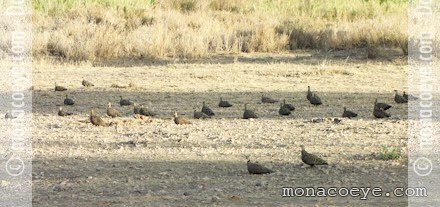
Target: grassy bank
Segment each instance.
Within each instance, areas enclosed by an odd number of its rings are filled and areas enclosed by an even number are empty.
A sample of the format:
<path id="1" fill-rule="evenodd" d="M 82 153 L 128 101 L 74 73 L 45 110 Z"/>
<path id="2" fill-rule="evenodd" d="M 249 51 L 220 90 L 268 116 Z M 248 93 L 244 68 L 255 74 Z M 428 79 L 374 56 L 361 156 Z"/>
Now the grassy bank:
<path id="1" fill-rule="evenodd" d="M 334 50 L 355 48 L 398 47 L 406 48 L 407 40 L 407 1 L 399 0 L 336 0 L 328 1 L 306 0 L 140 0 L 33 0 L 34 14 L 33 55 L 38 58 L 53 57 L 70 61 L 92 61 L 98 59 L 137 57 L 168 57 L 191 58 L 204 57 L 214 54 L 249 52 L 286 52 L 297 49 L 305 49 Z"/>

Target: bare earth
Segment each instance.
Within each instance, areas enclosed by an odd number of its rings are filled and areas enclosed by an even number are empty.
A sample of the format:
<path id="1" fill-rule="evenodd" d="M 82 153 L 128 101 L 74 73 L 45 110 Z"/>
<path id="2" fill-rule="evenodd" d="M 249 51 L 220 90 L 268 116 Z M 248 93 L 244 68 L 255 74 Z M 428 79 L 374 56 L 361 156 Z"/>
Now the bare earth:
<path id="1" fill-rule="evenodd" d="M 283 187 L 381 187 L 387 193 L 395 187 L 407 186 L 407 107 L 393 102 L 393 90 L 406 90 L 407 74 L 405 59 L 383 60 L 372 61 L 290 54 L 286 55 L 260 55 L 223 58 L 185 63 L 161 61 L 144 64 L 140 61 L 77 66 L 50 66 L 46 64 L 36 64 L 33 71 L 34 97 L 33 140 L 33 202 L 35 206 L 370 206 L 406 206 L 406 199 L 392 196 L 375 198 L 369 195 L 367 200 L 349 197 L 316 198 L 310 197 L 281 197 Z M 119 107 L 119 95 L 146 106 L 158 113 L 157 117 L 146 120 L 134 119 L 132 115 L 133 107 Z M 277 99 L 285 99 L 297 107 L 292 116 L 284 117 L 278 115 L 279 104 L 260 104 L 262 93 Z M 300 144 L 305 145 L 307 151 L 320 155 L 329 162 L 329 166 L 322 166 L 310 168 L 302 164 L 300 157 Z M 389 112 L 393 116 L 388 119 L 375 119 L 372 114 L 373 103 L 375 98 L 393 105 Z M 246 172 L 246 156 L 276 171 L 269 175 L 251 175 Z M 382 145 L 400 148 L 404 158 L 386 161 L 377 158 Z M 217 113 L 211 120 L 195 120 L 191 118 L 195 107 L 199 111 L 203 100 Z M 86 122 L 90 108 L 94 108 L 105 121 L 114 123 L 109 127 L 96 127 Z M 63 106 L 66 111 L 75 112 L 73 117 L 57 117 L 58 105 L 62 105 L 66 93 L 76 101 L 75 106 Z M 309 104 L 305 97 L 308 84 L 322 99 L 324 104 L 316 107 Z M 334 123 L 332 118 L 341 116 L 343 106 L 358 113 L 360 117 L 353 119 L 344 119 L 339 123 Z M 124 117 L 112 119 L 105 115 L 106 105 L 109 101 L 123 113 Z M 191 119 L 192 125 L 175 125 L 171 117 L 175 111 Z M 251 120 L 242 120 L 244 103 L 249 103 L 248 107 L 256 112 L 262 118 Z M 229 101 L 235 106 L 224 109 L 217 106 L 220 96 Z M 54 81 L 69 89 L 65 92 L 53 92 Z M 84 88 L 81 84 L 83 77 L 97 85 L 92 88 Z M 133 87 L 115 88 L 110 85 L 128 86 L 131 82 Z M 325 118 L 319 124 L 311 121 L 316 118 Z"/>

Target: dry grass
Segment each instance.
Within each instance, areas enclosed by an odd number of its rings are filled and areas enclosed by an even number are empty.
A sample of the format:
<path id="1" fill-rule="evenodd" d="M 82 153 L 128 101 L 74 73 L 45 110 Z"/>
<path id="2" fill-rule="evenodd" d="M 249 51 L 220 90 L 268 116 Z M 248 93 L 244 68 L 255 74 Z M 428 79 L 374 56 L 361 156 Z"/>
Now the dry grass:
<path id="1" fill-rule="evenodd" d="M 100 59 L 135 57 L 160 57 L 193 58 L 204 57 L 214 54 L 249 52 L 270 52 L 275 53 L 298 49 L 318 49 L 323 51 L 357 48 L 365 48 L 371 41 L 382 47 L 400 47 L 404 51 L 405 47 L 402 40 L 407 40 L 406 24 L 396 24 L 396 22 L 407 22 L 407 2 L 398 0 L 390 1 L 367 1 L 355 0 L 347 1 L 339 0 L 328 2 L 305 0 L 280 0 L 276 1 L 242 0 L 166 0 L 160 1 L 146 0 L 119 1 L 115 0 L 34 0 L 33 31 L 33 55 L 38 58 L 54 57 L 58 59 L 72 61 L 92 61 Z M 0 40 L 0 49 L 6 48 L 4 42 Z"/>

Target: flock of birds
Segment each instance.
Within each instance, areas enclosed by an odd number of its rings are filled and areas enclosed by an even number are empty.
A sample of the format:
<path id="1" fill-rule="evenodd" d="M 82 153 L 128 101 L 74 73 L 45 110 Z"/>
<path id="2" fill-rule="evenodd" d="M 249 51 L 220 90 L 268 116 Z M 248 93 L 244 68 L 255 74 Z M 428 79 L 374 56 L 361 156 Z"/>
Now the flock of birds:
<path id="1" fill-rule="evenodd" d="M 142 105 L 138 105 L 128 99 L 124 99 L 121 95 L 119 103 L 120 107 L 127 106 L 134 106 L 133 112 L 135 116 L 156 116 L 156 113 Z M 385 118 L 390 117 L 390 114 L 385 111 L 392 107 L 392 105 L 386 103 L 382 103 L 375 99 L 373 110 L 373 114 L 375 118 Z M 194 110 L 193 118 L 198 119 L 203 119 L 210 118 L 215 115 L 213 110 L 203 102 L 201 111 Z M 280 107 L 278 111 L 279 115 L 284 116 L 288 116 L 296 109 L 292 104 L 286 103 L 286 99 L 280 103 Z M 312 92 L 309 85 L 306 97 L 310 104 L 317 106 L 322 105 L 322 99 L 314 92 Z M 401 96 L 396 89 L 394 98 L 395 102 L 399 104 L 408 103 L 408 99 L 417 99 L 415 96 L 409 95 L 404 91 Z M 96 126 L 105 126 L 109 125 L 105 121 L 95 114 L 94 110 L 90 109 L 90 122 Z M 258 118 L 257 114 L 252 110 L 247 108 L 247 104 L 244 104 L 244 110 L 242 118 L 245 119 L 254 119 Z M 120 112 L 117 109 L 113 108 L 110 101 L 107 106 L 107 115 L 113 118 L 122 116 Z M 174 123 L 180 125 L 192 123 L 187 118 L 178 116 L 177 111 L 174 114 Z M 343 107 L 342 117 L 349 118 L 353 118 L 358 116 L 358 114 Z M 261 95 L 261 103 L 272 103 L 270 104 L 281 102 L 279 101 L 267 96 Z M 221 97 L 218 106 L 224 108 L 228 108 L 234 105 Z M 64 101 L 64 105 L 73 105 L 75 104 L 74 100 L 70 98 L 66 94 Z M 66 116 L 73 115 L 73 113 L 64 111 L 62 107 L 60 107 L 58 113 L 59 116 Z M 66 91 L 67 87 L 60 86 L 55 83 L 54 91 Z M 84 79 L 81 84 L 85 87 L 93 87 L 94 84 Z M 9 112 L 4 116 L 7 118 L 14 118 Z"/>
<path id="2" fill-rule="evenodd" d="M 134 106 L 133 112 L 135 117 L 146 116 L 150 117 L 158 115 L 156 113 L 145 107 L 137 105 L 132 101 L 124 98 L 120 96 L 119 106 Z M 318 156 L 307 152 L 302 144 L 301 146 L 301 158 L 304 163 L 312 167 L 316 165 L 327 165 L 328 163 Z M 390 114 L 385 111 L 392 107 L 390 104 L 379 102 L 375 99 L 373 110 L 373 115 L 377 118 L 385 118 L 390 117 Z M 264 174 L 273 173 L 274 171 L 257 163 L 254 163 L 248 160 L 247 165 L 248 172 L 252 174 Z M 215 115 L 214 111 L 203 102 L 201 111 L 194 110 L 193 117 L 196 119 L 203 119 L 210 118 Z M 310 104 L 317 106 L 322 105 L 321 98 L 316 93 L 311 91 L 310 86 L 308 86 L 307 94 L 306 97 Z M 407 94 L 404 90 L 403 95 L 398 94 L 398 90 L 395 90 L 394 101 L 399 104 L 408 103 L 408 100 L 415 100 L 417 97 Z M 285 116 L 290 115 L 296 108 L 292 105 L 283 100 L 278 111 L 279 115 Z M 91 109 L 89 119 L 90 123 L 96 126 L 110 126 L 103 119 L 95 114 L 94 109 Z M 117 109 L 113 108 L 110 101 L 107 106 L 107 115 L 113 118 L 122 116 L 120 112 Z M 254 119 L 258 117 L 254 111 L 247 108 L 247 104 L 244 105 L 243 119 Z M 184 117 L 179 117 L 176 111 L 174 114 L 174 123 L 180 125 L 191 124 L 190 120 Z M 342 117 L 349 118 L 353 118 L 358 116 L 358 114 L 343 107 Z M 278 103 L 279 101 L 267 96 L 261 95 L 261 103 Z M 220 97 L 219 107 L 228 108 L 234 105 Z M 73 115 L 73 113 L 65 111 L 60 106 L 58 113 L 59 116 L 66 116 Z M 64 101 L 64 105 L 74 105 L 75 101 L 66 95 Z M 60 86 L 55 83 L 54 91 L 67 91 L 67 87 Z M 81 84 L 85 87 L 94 87 L 94 84 L 84 79 Z M 9 119 L 16 118 L 8 110 L 4 118 Z"/>

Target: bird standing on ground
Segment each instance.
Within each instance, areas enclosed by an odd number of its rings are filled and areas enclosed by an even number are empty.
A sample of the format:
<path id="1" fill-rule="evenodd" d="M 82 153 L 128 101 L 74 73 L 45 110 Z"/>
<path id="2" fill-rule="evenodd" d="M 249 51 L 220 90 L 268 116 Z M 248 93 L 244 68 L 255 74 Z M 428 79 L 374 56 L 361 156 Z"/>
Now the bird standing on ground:
<path id="1" fill-rule="evenodd" d="M 313 93 L 312 92 L 312 96 L 310 98 L 310 100 L 309 100 L 312 105 L 321 105 L 322 103 L 322 102 L 319 96 L 318 96 Z"/>
<path id="2" fill-rule="evenodd" d="M 247 109 L 247 104 L 245 104 L 244 112 L 243 115 L 243 119 L 258 118 L 258 117 L 254 112 L 254 111 Z"/>
<path id="3" fill-rule="evenodd" d="M 55 89 L 54 87 L 55 91 L 66 91 L 67 89 L 67 88 L 62 86 L 58 86 L 56 82 L 55 83 Z"/>
<path id="4" fill-rule="evenodd" d="M 90 121 L 93 125 L 98 126 L 107 126 L 107 125 L 100 117 L 96 116 L 93 109 L 91 109 L 90 112 Z"/>
<path id="5" fill-rule="evenodd" d="M 64 105 L 74 105 L 74 100 L 70 98 L 69 99 L 67 93 L 64 100 Z"/>
<path id="6" fill-rule="evenodd" d="M 127 99 L 123 99 L 122 95 L 121 97 L 120 95 L 120 103 L 119 101 L 121 107 L 122 106 L 126 106 L 133 105 L 133 102 Z"/>
<path id="7" fill-rule="evenodd" d="M 203 102 L 202 110 L 201 111 L 207 115 L 210 116 L 214 116 L 215 114 L 209 107 L 205 105 L 205 102 Z"/>
<path id="8" fill-rule="evenodd" d="M 59 107 L 58 115 L 61 116 L 69 116 L 73 114 L 74 113 L 64 111 L 62 107 Z"/>
<path id="9" fill-rule="evenodd" d="M 268 168 L 256 163 L 252 163 L 249 159 L 247 162 L 247 169 L 250 175 L 251 174 L 269 174 L 274 172 L 274 171 Z"/>
<path id="10" fill-rule="evenodd" d="M 269 97 L 262 95 L 261 98 L 261 102 L 264 103 L 274 103 L 278 102 L 278 101 L 270 97 Z"/>
<path id="11" fill-rule="evenodd" d="M 408 99 L 403 96 L 399 95 L 397 90 L 394 90 L 395 92 L 394 100 L 395 102 L 400 104 L 401 103 L 408 103 Z"/>
<path id="12" fill-rule="evenodd" d="M 344 111 L 343 112 L 342 117 L 351 118 L 357 117 L 358 115 L 357 113 L 347 110 L 346 111 L 346 107 L 343 107 Z"/>
<path id="13" fill-rule="evenodd" d="M 82 85 L 85 87 L 92 87 L 95 85 L 89 81 L 88 81 L 84 79 L 82 81 Z"/>
<path id="14" fill-rule="evenodd" d="M 328 163 L 326 161 L 319 157 L 313 154 L 307 152 L 302 144 L 301 146 L 300 144 L 301 150 L 301 158 L 304 163 L 311 166 L 312 167 L 316 165 L 328 165 Z"/>
<path id="15" fill-rule="evenodd" d="M 391 108 L 392 106 L 386 103 L 384 103 L 378 102 L 378 100 L 376 97 L 374 105 L 376 108 L 376 106 L 380 109 L 384 111 L 385 111 Z"/>
<path id="16" fill-rule="evenodd" d="M 280 115 L 287 116 L 291 114 L 291 111 L 282 103 L 281 102 L 280 107 L 279 111 L 278 111 Z"/>
<path id="17" fill-rule="evenodd" d="M 122 116 L 121 115 L 119 111 L 117 109 L 113 108 L 112 109 L 112 105 L 110 101 L 108 104 L 107 111 L 107 115 L 113 118 L 118 117 Z"/>
<path id="18" fill-rule="evenodd" d="M 223 97 L 220 97 L 220 101 L 218 105 L 220 107 L 224 107 L 225 108 L 234 106 L 232 104 L 227 101 L 225 101 L 221 98 Z"/>
<path id="19" fill-rule="evenodd" d="M 179 117 L 176 111 L 174 114 L 174 120 L 175 124 L 179 125 L 190 124 L 192 123 L 187 119 L 183 117 Z"/>

